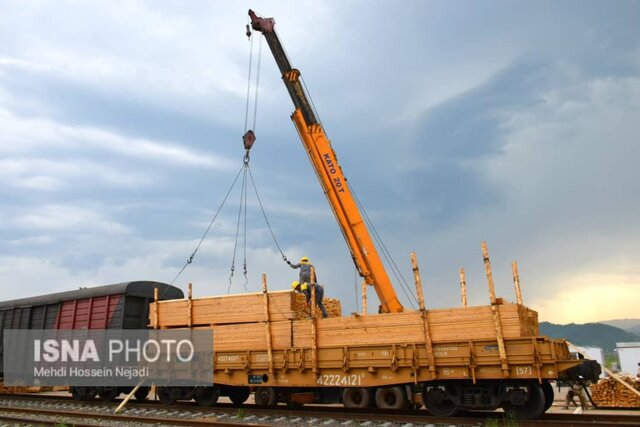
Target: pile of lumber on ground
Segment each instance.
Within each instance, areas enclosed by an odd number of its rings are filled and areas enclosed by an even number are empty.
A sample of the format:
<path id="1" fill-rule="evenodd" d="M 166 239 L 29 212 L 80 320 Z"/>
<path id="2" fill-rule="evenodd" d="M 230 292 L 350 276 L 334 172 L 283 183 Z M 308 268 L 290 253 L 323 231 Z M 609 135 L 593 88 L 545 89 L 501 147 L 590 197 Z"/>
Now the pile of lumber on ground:
<path id="1" fill-rule="evenodd" d="M 590 386 L 592 397 L 597 406 L 606 407 L 631 408 L 640 408 L 640 397 L 619 382 L 612 378 L 602 379 L 596 384 Z M 640 392 L 640 379 L 631 377 L 619 377 L 624 381 Z"/>
<path id="2" fill-rule="evenodd" d="M 67 391 L 69 387 L 65 386 L 58 386 L 54 387 L 48 386 L 5 386 L 1 380 L 0 383 L 0 393 L 7 394 L 16 394 L 33 393 L 37 393 L 53 391 Z"/>
<path id="3" fill-rule="evenodd" d="M 591 386 L 592 396 L 593 400 L 598 406 L 607 407 L 640 408 L 640 397 L 619 382 L 612 378 L 606 378 Z M 620 379 L 636 389 L 640 391 L 640 379 L 631 377 L 620 377 Z"/>

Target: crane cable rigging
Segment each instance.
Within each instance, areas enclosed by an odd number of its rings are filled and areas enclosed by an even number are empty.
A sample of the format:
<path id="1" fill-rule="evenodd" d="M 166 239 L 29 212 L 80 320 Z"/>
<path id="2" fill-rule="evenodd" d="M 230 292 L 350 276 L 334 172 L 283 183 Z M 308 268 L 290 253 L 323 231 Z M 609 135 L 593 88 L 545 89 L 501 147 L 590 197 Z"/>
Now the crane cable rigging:
<path id="1" fill-rule="evenodd" d="M 248 282 L 247 275 L 247 253 L 246 249 L 247 231 L 247 202 L 248 174 L 266 224 L 283 261 L 289 263 L 277 240 L 265 211 L 249 166 L 250 156 L 250 151 L 256 139 L 255 135 L 260 74 L 260 69 L 262 45 L 262 37 L 260 37 L 256 76 L 256 84 L 253 109 L 252 129 L 248 129 L 251 94 L 251 82 L 253 63 L 253 39 L 249 23 L 246 27 L 246 34 L 250 42 L 249 60 L 246 98 L 243 142 L 245 151 L 242 167 L 235 177 L 233 182 L 205 232 L 188 259 L 171 283 L 172 285 L 183 272 L 193 261 L 196 254 L 213 225 L 230 194 L 237 182 L 241 173 L 243 175 L 241 187 L 233 254 L 227 291 L 229 294 L 235 269 L 240 223 L 244 212 L 243 233 L 243 273 L 245 281 L 244 286 L 246 291 Z M 403 276 L 381 237 L 378 233 L 352 188 L 347 182 L 357 204 L 364 215 L 364 219 L 373 233 L 374 239 L 382 249 L 382 253 L 411 305 L 414 306 L 415 297 L 410 290 L 406 280 Z M 312 99 L 310 99 L 311 105 L 321 126 L 323 126 Z M 302 83 L 309 94 L 305 81 Z M 357 283 L 355 287 L 357 300 Z"/>
<path id="2" fill-rule="evenodd" d="M 192 263 L 205 238 L 213 226 L 219 214 L 236 184 L 241 174 L 243 176 L 241 185 L 240 198 L 236 228 L 233 256 L 230 271 L 227 293 L 229 293 L 234 275 L 238 241 L 241 220 L 244 212 L 243 233 L 243 273 L 245 281 L 244 286 L 247 291 L 247 274 L 247 191 L 250 181 L 271 236 L 284 262 L 289 262 L 277 240 L 267 216 L 249 165 L 250 157 L 250 151 L 256 139 L 255 134 L 257 111 L 259 78 L 260 70 L 260 60 L 262 48 L 262 38 L 260 38 L 256 77 L 256 85 L 253 109 L 252 129 L 248 129 L 251 92 L 251 81 L 253 57 L 253 39 L 248 24 L 247 26 L 247 35 L 251 42 L 249 58 L 249 68 L 245 109 L 245 117 L 243 141 L 245 152 L 243 159 L 243 165 L 236 175 L 230 187 L 200 240 L 188 259 L 171 282 L 172 286 L 186 268 Z"/>

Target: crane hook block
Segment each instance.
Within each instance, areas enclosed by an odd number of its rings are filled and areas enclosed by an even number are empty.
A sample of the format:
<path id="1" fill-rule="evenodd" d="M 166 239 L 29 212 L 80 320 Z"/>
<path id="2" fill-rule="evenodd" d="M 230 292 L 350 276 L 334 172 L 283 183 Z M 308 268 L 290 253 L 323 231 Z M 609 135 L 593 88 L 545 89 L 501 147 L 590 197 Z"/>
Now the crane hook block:
<path id="1" fill-rule="evenodd" d="M 249 151 L 252 147 L 256 139 L 255 134 L 252 130 L 249 130 L 244 134 L 243 138 L 244 148 Z"/>
<path id="2" fill-rule="evenodd" d="M 251 36 L 252 35 L 249 24 L 246 24 L 246 36 L 247 36 L 249 40 Z"/>

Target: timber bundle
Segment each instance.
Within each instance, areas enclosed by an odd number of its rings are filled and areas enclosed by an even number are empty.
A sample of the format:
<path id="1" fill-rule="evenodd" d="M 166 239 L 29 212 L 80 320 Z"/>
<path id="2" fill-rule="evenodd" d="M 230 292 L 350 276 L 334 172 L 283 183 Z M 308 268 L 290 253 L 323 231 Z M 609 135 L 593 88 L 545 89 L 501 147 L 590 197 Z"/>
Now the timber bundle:
<path id="1" fill-rule="evenodd" d="M 294 294 L 292 298 L 292 308 L 297 319 L 303 319 L 309 316 L 309 311 L 310 309 L 305 297 L 301 294 Z M 328 318 L 341 317 L 341 303 L 339 299 L 333 298 L 323 298 L 323 304 L 328 314 Z M 321 316 L 320 309 L 316 307 L 315 316 Z"/>
<path id="2" fill-rule="evenodd" d="M 269 345 L 263 324 L 268 323 L 273 349 L 306 348 L 312 347 L 313 335 L 308 307 L 304 295 L 288 291 L 269 292 L 162 301 L 152 305 L 150 311 L 150 326 L 163 329 L 176 328 L 214 329 L 214 346 L 217 351 L 239 350 L 248 348 L 266 350 Z M 386 344 L 417 342 L 424 340 L 423 321 L 419 311 L 369 316 L 356 316 L 342 317 L 339 299 L 325 298 L 324 303 L 330 317 L 326 319 L 320 319 L 317 324 L 317 342 L 319 347 Z M 426 310 L 431 337 L 435 341 L 495 339 L 494 317 L 490 306 L 471 306 L 466 307 Z M 501 298 L 497 298 L 495 307 L 504 338 L 519 338 L 539 335 L 537 313 L 523 305 L 504 302 Z"/>
<path id="3" fill-rule="evenodd" d="M 597 406 L 604 407 L 629 408 L 640 408 L 640 396 L 634 393 L 616 380 L 612 378 L 601 379 L 597 384 L 591 385 L 592 397 Z M 640 392 L 640 379 L 631 377 L 621 377 L 622 380 Z"/>

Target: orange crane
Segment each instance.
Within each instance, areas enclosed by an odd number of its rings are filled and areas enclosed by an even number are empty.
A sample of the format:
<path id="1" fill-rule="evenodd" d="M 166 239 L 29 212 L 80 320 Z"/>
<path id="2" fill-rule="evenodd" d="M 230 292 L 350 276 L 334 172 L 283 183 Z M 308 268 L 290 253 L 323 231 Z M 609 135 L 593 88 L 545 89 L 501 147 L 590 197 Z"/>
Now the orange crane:
<path id="1" fill-rule="evenodd" d="M 295 106 L 295 110 L 291 117 L 339 225 L 360 275 L 368 285 L 373 286 L 380 300 L 382 312 L 401 312 L 405 309 L 399 300 L 348 185 L 331 144 L 321 124 L 315 114 L 300 79 L 300 71 L 292 67 L 274 29 L 275 23 L 274 18 L 262 18 L 257 16 L 254 11 L 249 10 L 252 28 L 262 33 L 265 37 L 282 75 L 283 81 Z"/>

